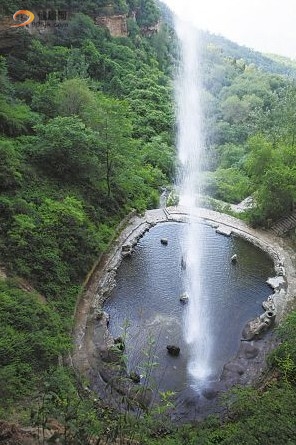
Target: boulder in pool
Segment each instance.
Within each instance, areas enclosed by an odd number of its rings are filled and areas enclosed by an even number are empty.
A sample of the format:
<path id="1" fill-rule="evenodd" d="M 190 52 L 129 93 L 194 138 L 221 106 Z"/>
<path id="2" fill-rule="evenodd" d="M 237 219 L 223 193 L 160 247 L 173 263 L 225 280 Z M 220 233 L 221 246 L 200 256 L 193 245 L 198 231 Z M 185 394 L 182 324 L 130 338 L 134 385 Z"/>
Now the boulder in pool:
<path id="1" fill-rule="evenodd" d="M 180 347 L 173 345 L 168 345 L 167 348 L 168 353 L 172 356 L 176 357 L 179 356 L 180 352 Z"/>
<path id="2" fill-rule="evenodd" d="M 182 294 L 181 294 L 180 298 L 180 302 L 184 304 L 187 304 L 189 300 L 189 297 L 187 293 L 186 292 Z"/>
<path id="3" fill-rule="evenodd" d="M 260 335 L 268 330 L 274 323 L 275 317 L 276 317 L 276 313 L 272 310 L 268 310 L 258 317 L 256 319 L 252 320 L 245 325 L 242 335 L 242 340 L 245 340 L 249 341 L 260 337 Z"/>

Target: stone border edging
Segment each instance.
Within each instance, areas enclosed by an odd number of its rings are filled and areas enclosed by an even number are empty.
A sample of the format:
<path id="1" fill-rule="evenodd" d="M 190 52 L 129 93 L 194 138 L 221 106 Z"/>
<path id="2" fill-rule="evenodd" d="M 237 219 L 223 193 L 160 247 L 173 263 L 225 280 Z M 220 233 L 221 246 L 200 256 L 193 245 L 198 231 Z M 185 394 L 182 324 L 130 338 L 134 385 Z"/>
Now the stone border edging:
<path id="1" fill-rule="evenodd" d="M 264 251 L 270 256 L 274 263 L 275 273 L 277 277 L 283 277 L 276 280 L 272 277 L 267 281 L 275 291 L 274 298 L 274 302 L 277 314 L 277 322 L 281 321 L 288 309 L 289 303 L 294 302 L 296 293 L 296 281 L 295 268 L 293 262 L 296 258 L 296 255 L 283 239 L 277 237 L 270 232 L 252 228 L 242 221 L 234 217 L 214 211 L 206 209 L 198 209 L 194 216 L 202 220 L 216 228 L 217 232 L 228 236 L 231 234 L 242 237 Z M 170 216 L 178 215 L 186 221 L 187 215 L 186 210 L 179 207 L 168 208 Z"/>
<path id="2" fill-rule="evenodd" d="M 170 207 L 162 209 L 149 210 L 141 217 L 134 215 L 112 245 L 108 253 L 102 256 L 101 260 L 94 271 L 77 306 L 73 331 L 74 349 L 71 358 L 74 369 L 89 378 L 91 382 L 96 381 L 96 390 L 106 384 L 106 372 L 100 372 L 102 365 L 101 354 L 105 352 L 115 343 L 107 329 L 108 320 L 104 317 L 98 322 L 97 315 L 101 308 L 103 303 L 115 285 L 116 272 L 123 258 L 122 251 L 122 246 L 127 245 L 133 248 L 141 237 L 154 225 L 165 222 L 188 222 L 188 213 L 184 207 Z M 277 274 L 285 277 L 285 288 L 275 289 L 274 299 L 277 315 L 277 321 L 281 320 L 287 311 L 289 303 L 293 303 L 296 292 L 296 280 L 293 262 L 296 258 L 294 253 L 287 243 L 268 232 L 251 228 L 244 222 L 231 216 L 206 209 L 199 208 L 192 216 L 212 226 L 220 233 L 227 235 L 233 234 L 242 237 L 265 251 L 273 260 Z"/>

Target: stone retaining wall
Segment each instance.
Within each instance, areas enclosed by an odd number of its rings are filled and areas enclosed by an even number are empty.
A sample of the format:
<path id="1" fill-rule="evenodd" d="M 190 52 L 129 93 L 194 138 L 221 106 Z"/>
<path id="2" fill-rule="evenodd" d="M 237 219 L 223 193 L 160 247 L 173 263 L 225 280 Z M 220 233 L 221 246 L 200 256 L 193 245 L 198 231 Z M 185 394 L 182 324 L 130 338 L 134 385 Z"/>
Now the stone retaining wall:
<path id="1" fill-rule="evenodd" d="M 115 285 L 116 272 L 126 254 L 130 254 L 140 238 L 152 227 L 157 224 L 169 221 L 188 222 L 188 213 L 185 208 L 177 207 L 171 207 L 164 209 L 148 210 L 143 217 L 134 215 L 112 246 L 107 254 L 103 256 L 88 283 L 75 314 L 75 324 L 73 332 L 74 344 L 74 350 L 72 356 L 72 362 L 75 369 L 89 378 L 92 385 L 100 394 L 104 394 L 106 384 L 117 379 L 115 375 L 118 371 L 122 378 L 122 368 L 115 371 L 106 365 L 104 357 L 114 342 L 107 329 L 107 317 L 98 317 L 103 303 Z M 279 322 L 294 302 L 296 286 L 295 268 L 295 254 L 291 247 L 283 240 L 266 231 L 252 229 L 246 223 L 233 217 L 206 209 L 197 209 L 193 217 L 216 228 L 219 233 L 243 237 L 269 254 L 275 264 L 275 274 L 280 280 L 273 285 L 275 292 L 272 296 L 276 312 L 276 321 Z M 262 370 L 264 366 L 266 354 L 273 344 L 264 338 L 246 343 L 242 342 L 237 355 L 233 360 L 225 365 L 221 378 L 217 392 L 238 383 L 246 384 L 252 382 Z M 131 382 L 124 389 L 120 386 L 120 391 L 132 392 L 135 385 Z"/>

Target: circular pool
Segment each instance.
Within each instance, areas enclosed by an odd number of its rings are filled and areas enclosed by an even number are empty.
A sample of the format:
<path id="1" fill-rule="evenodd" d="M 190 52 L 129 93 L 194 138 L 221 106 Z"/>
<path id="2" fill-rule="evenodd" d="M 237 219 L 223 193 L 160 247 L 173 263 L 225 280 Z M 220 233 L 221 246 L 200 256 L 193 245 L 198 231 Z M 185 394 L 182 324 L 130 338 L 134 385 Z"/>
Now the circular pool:
<path id="1" fill-rule="evenodd" d="M 134 371 L 142 376 L 142 382 L 148 374 L 150 384 L 160 391 L 170 390 L 180 393 L 193 384 L 187 369 L 189 358 L 189 349 L 184 339 L 184 327 L 187 305 L 180 302 L 180 297 L 184 292 L 184 276 L 186 272 L 182 266 L 182 247 L 186 232 L 186 224 L 178 223 L 161 223 L 152 228 L 138 243 L 131 257 L 125 258 L 118 270 L 116 278 L 117 285 L 104 305 L 104 309 L 110 316 L 109 330 L 114 337 L 125 337 L 127 364 L 129 371 Z M 262 303 L 271 292 L 265 281 L 269 277 L 273 275 L 273 263 L 265 253 L 248 242 L 238 237 L 227 237 L 216 233 L 215 229 L 205 224 L 196 223 L 201 231 L 202 244 L 200 248 L 201 264 L 200 279 L 203 304 L 207 307 L 206 315 L 208 318 L 209 334 L 212 340 L 211 365 L 212 372 L 211 381 L 218 380 L 224 364 L 234 356 L 239 348 L 242 329 L 247 321 L 262 313 Z M 181 351 L 178 357 L 169 356 L 166 348 L 168 344 L 179 346 Z M 232 263 L 231 258 L 236 253 L 238 260 L 236 264 Z M 163 237 L 168 240 L 168 245 L 160 243 Z"/>

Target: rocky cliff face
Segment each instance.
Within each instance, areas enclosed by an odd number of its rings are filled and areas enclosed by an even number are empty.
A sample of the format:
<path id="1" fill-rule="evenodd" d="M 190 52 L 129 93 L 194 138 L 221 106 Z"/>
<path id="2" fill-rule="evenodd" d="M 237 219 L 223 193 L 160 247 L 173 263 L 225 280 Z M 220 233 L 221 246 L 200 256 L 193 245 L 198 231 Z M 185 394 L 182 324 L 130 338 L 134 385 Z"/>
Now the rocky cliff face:
<path id="1" fill-rule="evenodd" d="M 5 51 L 9 50 L 18 44 L 20 30 L 25 30 L 31 34 L 41 34 L 53 32 L 58 28 L 67 26 L 73 12 L 69 11 L 62 11 L 51 9 L 44 9 L 42 10 L 32 10 L 35 16 L 35 20 L 28 26 L 19 28 L 12 28 L 11 25 L 15 23 L 11 17 L 4 17 L 0 19 L 0 50 Z M 127 14 L 121 14 L 115 15 L 113 10 L 106 10 L 106 7 L 99 16 L 92 17 L 96 25 L 104 27 L 108 29 L 112 37 L 128 37 Z M 142 34 L 149 36 L 159 31 L 160 23 L 157 23 L 155 26 L 142 28 Z M 135 13 L 133 17 L 135 21 Z"/>
<path id="2" fill-rule="evenodd" d="M 103 26 L 107 28 L 112 36 L 115 37 L 127 37 L 128 35 L 127 22 L 127 16 L 125 15 L 115 15 L 111 16 L 100 16 L 95 18 L 95 23 L 99 26 Z"/>
<path id="3" fill-rule="evenodd" d="M 49 10 L 46 9 L 42 10 L 34 10 L 35 19 L 29 26 L 17 28 L 12 28 L 11 25 L 15 23 L 11 17 L 3 17 L 0 21 L 0 49 L 8 48 L 7 49 L 14 47 L 17 43 L 19 36 L 19 29 L 24 29 L 31 34 L 40 34 L 52 32 L 56 29 L 62 27 L 66 27 L 72 14 L 71 11 L 67 11 Z M 99 26 L 106 27 L 110 32 L 111 36 L 116 37 L 125 37 L 128 35 L 127 22 L 127 15 L 123 14 L 121 15 L 101 15 L 93 18 L 95 23 Z"/>
<path id="4" fill-rule="evenodd" d="M 155 25 L 151 26 L 146 26 L 141 29 L 142 34 L 149 37 L 150 36 L 159 32 L 160 31 L 161 23 L 162 22 L 158 22 Z"/>

